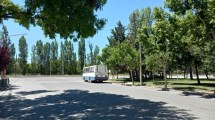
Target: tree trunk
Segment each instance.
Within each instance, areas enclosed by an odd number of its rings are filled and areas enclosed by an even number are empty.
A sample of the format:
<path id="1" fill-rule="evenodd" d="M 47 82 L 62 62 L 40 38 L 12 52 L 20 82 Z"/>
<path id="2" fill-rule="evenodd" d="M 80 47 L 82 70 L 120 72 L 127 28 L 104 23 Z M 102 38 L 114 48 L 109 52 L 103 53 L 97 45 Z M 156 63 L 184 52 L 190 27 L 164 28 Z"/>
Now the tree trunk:
<path id="1" fill-rule="evenodd" d="M 149 73 L 149 79 L 152 80 L 153 78 L 153 72 L 151 70 Z"/>
<path id="2" fill-rule="evenodd" d="M 196 75 L 198 84 L 200 84 L 200 81 L 198 71 L 198 65 L 196 61 L 195 62 Z"/>
<path id="3" fill-rule="evenodd" d="M 186 69 L 184 69 L 184 80 L 186 77 Z"/>
<path id="4" fill-rule="evenodd" d="M 132 80 L 132 76 L 130 70 L 128 71 L 130 79 L 131 80 Z"/>
<path id="5" fill-rule="evenodd" d="M 135 76 L 136 72 L 134 71 L 132 71 L 133 80 L 135 80 Z"/>
<path id="6" fill-rule="evenodd" d="M 208 70 L 206 70 L 204 71 L 207 78 L 208 79 L 209 79 L 208 74 Z"/>
<path id="7" fill-rule="evenodd" d="M 190 70 L 189 68 L 190 75 L 190 79 L 193 80 L 193 75 L 192 66 L 190 64 Z"/>
<path id="8" fill-rule="evenodd" d="M 147 69 L 145 72 L 145 80 L 147 80 Z"/>
<path id="9" fill-rule="evenodd" d="M 133 72 L 131 69 L 130 72 L 132 80 L 132 84 L 134 85 Z"/>
<path id="10" fill-rule="evenodd" d="M 116 72 L 117 76 L 117 80 L 118 78 L 118 72 Z"/>
<path id="11" fill-rule="evenodd" d="M 6 69 L 3 69 L 1 72 L 1 79 L 6 79 Z"/>
<path id="12" fill-rule="evenodd" d="M 136 80 L 139 81 L 140 80 L 139 75 L 139 73 L 137 69 L 135 70 Z"/>
<path id="13" fill-rule="evenodd" d="M 153 82 L 154 84 L 154 71 L 152 71 L 152 76 Z"/>
<path id="14" fill-rule="evenodd" d="M 165 84 L 164 88 L 167 89 L 167 85 L 166 72 L 166 65 L 164 65 L 163 68 L 163 75 L 165 83 Z"/>

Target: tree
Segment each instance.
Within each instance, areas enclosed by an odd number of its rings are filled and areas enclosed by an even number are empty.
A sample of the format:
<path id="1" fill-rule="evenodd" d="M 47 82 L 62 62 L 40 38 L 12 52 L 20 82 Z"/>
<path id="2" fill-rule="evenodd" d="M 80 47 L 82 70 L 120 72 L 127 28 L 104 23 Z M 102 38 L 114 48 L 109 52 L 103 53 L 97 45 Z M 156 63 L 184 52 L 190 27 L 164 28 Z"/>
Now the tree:
<path id="1" fill-rule="evenodd" d="M 66 0 L 51 0 L 53 1 L 45 0 L 41 1 L 33 0 L 25 0 L 25 3 L 23 7 L 21 7 L 15 4 L 10 0 L 1 0 L 0 3 L 0 24 L 4 20 L 10 19 L 14 19 L 20 24 L 27 28 L 29 28 L 30 24 L 35 25 L 41 26 L 43 30 L 45 35 L 50 37 L 51 38 L 55 38 L 55 35 L 59 33 L 62 38 L 72 38 L 76 33 L 78 38 L 79 37 L 83 37 L 85 38 L 93 35 L 104 26 L 106 20 L 102 18 L 97 18 L 97 15 L 95 15 L 95 12 L 102 9 L 106 2 L 106 0 L 74 0 L 70 1 Z"/>
<path id="2" fill-rule="evenodd" d="M 86 56 L 85 41 L 85 39 L 81 38 L 80 42 L 79 40 L 78 49 L 78 71 L 81 72 L 85 64 Z"/>
<path id="3" fill-rule="evenodd" d="M 50 60 L 51 64 L 51 74 L 57 74 L 58 73 L 57 69 L 58 65 L 58 59 L 57 61 L 58 57 L 58 44 L 56 40 L 54 41 L 52 41 L 51 46 L 51 54 L 50 52 L 51 56 L 51 62 Z"/>
<path id="4" fill-rule="evenodd" d="M 128 32 L 129 37 L 129 41 L 131 41 L 131 43 L 135 43 L 137 41 L 135 41 L 137 37 L 137 33 L 139 28 L 140 30 L 142 23 L 141 16 L 139 10 L 136 10 L 132 12 L 129 17 L 130 22 L 128 26 L 129 34 Z"/>
<path id="5" fill-rule="evenodd" d="M 0 40 L 0 67 L 1 75 L 1 79 L 6 79 L 6 69 L 9 63 L 10 59 L 10 51 L 6 43 L 7 43 L 7 38 L 5 38 L 5 37 L 2 33 L 1 37 L 2 37 Z"/>
<path id="6" fill-rule="evenodd" d="M 122 42 L 122 43 L 110 48 L 109 52 L 110 56 L 107 59 L 105 63 L 111 68 L 113 68 L 110 70 L 115 70 L 120 69 L 116 66 L 121 66 L 122 68 L 122 66 L 127 69 L 130 73 L 133 84 L 134 84 L 134 80 L 132 74 L 133 76 L 133 70 L 138 67 L 139 63 L 139 61 L 138 63 L 139 59 L 138 55 L 139 57 L 138 51 L 134 48 L 133 48 L 131 44 L 130 44 L 126 41 Z"/>
<path id="7" fill-rule="evenodd" d="M 144 60 L 146 67 L 146 69 L 152 71 L 153 77 L 152 75 L 153 78 L 152 79 L 154 80 L 154 75 L 156 71 L 161 71 L 162 70 L 162 66 L 161 66 L 163 61 L 161 60 L 163 59 L 160 59 L 162 56 L 163 55 L 158 53 L 160 52 L 156 51 L 153 53 L 149 54 L 145 56 L 145 60 Z"/>
<path id="8" fill-rule="evenodd" d="M 36 74 L 37 67 L 38 65 L 37 66 L 36 52 L 36 47 L 34 44 L 31 49 L 32 53 L 31 54 L 31 68 L 32 66 L 31 70 L 32 74 Z"/>
<path id="9" fill-rule="evenodd" d="M 78 74 L 78 72 L 77 68 L 78 64 L 77 60 L 76 53 L 73 53 L 72 57 L 73 55 L 72 59 L 73 69 L 73 74 Z"/>
<path id="10" fill-rule="evenodd" d="M 94 63 L 94 58 L 93 47 L 92 43 L 89 43 L 90 52 L 89 57 L 89 61 L 90 59 L 89 65 L 93 65 Z"/>
<path id="11" fill-rule="evenodd" d="M 144 50 L 146 62 L 146 68 L 153 70 L 152 66 L 156 68 L 153 69 L 158 69 L 148 60 L 151 60 L 154 55 L 160 56 L 157 58 L 156 63 L 158 63 L 162 64 L 157 66 L 162 66 L 165 83 L 165 88 L 167 88 L 166 73 L 167 69 L 171 62 L 172 56 L 172 52 L 170 51 L 170 47 L 175 44 L 171 44 L 173 40 L 173 34 L 174 36 L 173 28 L 172 24 L 170 22 L 171 18 L 169 14 L 165 12 L 162 8 L 159 8 L 155 7 L 153 11 L 153 13 L 155 21 L 153 28 L 147 27 L 147 24 L 143 25 L 141 30 L 139 32 L 138 38 L 143 44 L 145 49 Z M 148 25 L 150 23 L 149 21 Z M 163 62 L 158 62 L 161 61 Z"/>
<path id="12" fill-rule="evenodd" d="M 93 54 L 93 64 L 95 65 L 97 65 L 101 62 L 98 60 L 99 52 L 99 48 L 96 44 Z"/>
<path id="13" fill-rule="evenodd" d="M 197 25 L 196 28 L 199 26 L 203 25 L 205 27 L 203 28 L 206 32 L 208 37 L 209 35 L 212 41 L 212 38 L 215 43 L 215 22 L 214 18 L 215 16 L 214 12 L 215 2 L 214 0 L 182 0 L 184 1 L 178 0 L 166 0 L 165 5 L 172 11 L 179 15 L 183 14 L 181 15 L 187 14 L 187 11 L 192 11 L 192 15 L 193 14 L 197 17 L 200 24 Z"/>
<path id="14" fill-rule="evenodd" d="M 108 36 L 109 45 L 112 46 L 116 45 L 123 42 L 124 40 L 125 42 L 126 37 L 125 30 L 126 32 L 125 25 L 124 27 L 120 21 L 117 23 L 117 27 L 115 27 L 115 28 L 111 30 L 111 34 L 112 34 L 109 38 Z"/>
<path id="15" fill-rule="evenodd" d="M 9 74 L 13 72 L 14 72 L 15 57 L 15 49 L 14 44 L 11 44 L 11 42 L 7 28 L 4 24 L 2 27 L 2 31 L 1 36 L 2 34 L 2 39 L 5 39 L 1 42 L 6 42 L 2 44 L 5 44 L 8 48 L 9 46 L 10 60 L 10 61 L 7 68 L 7 73 L 9 73 Z"/>
<path id="16" fill-rule="evenodd" d="M 174 33 L 172 24 L 170 22 L 171 18 L 169 14 L 165 12 L 162 8 L 159 8 L 155 7 L 153 13 L 154 11 L 154 16 L 156 21 L 154 26 L 153 29 L 154 34 L 154 38 L 156 41 L 156 45 L 159 52 L 162 56 L 160 59 L 163 61 L 162 64 L 163 72 L 165 83 L 165 89 L 167 89 L 167 85 L 166 74 L 167 69 L 170 64 L 172 58 L 171 57 L 171 53 L 169 49 L 170 48 L 172 44 L 170 43 L 173 41 L 173 37 Z"/>
<path id="17" fill-rule="evenodd" d="M 6 26 L 4 24 L 2 27 L 2 34 L 6 40 L 7 41 L 5 41 L 7 46 L 10 46 L 11 44 L 11 40 L 10 40 L 8 31 Z"/>
<path id="18" fill-rule="evenodd" d="M 43 48 L 43 44 L 42 40 L 38 40 L 36 43 L 36 49 L 37 63 L 39 65 L 38 68 L 38 72 L 41 74 L 45 73 L 44 72 L 44 61 Z"/>
<path id="19" fill-rule="evenodd" d="M 142 28 L 140 27 L 144 27 L 146 28 L 146 32 L 147 36 L 151 36 L 149 35 L 153 33 L 152 32 L 151 27 L 152 27 L 153 17 L 150 7 L 146 7 L 148 8 L 143 8 L 141 11 L 137 10 L 133 11 L 129 17 L 130 21 L 130 22 L 128 26 L 129 33 L 128 34 L 128 39 L 133 46 L 136 50 L 140 49 L 140 45 L 142 45 L 143 40 L 142 42 L 139 38 L 138 40 L 138 31 Z M 136 70 L 133 72 L 136 72 L 137 78 L 138 80 L 139 76 L 139 72 L 137 71 L 137 67 Z M 144 51 L 143 53 L 141 48 L 141 56 L 144 56 Z M 144 59 L 144 57 L 141 57 L 141 61 L 145 60 Z M 145 74 L 147 73 L 147 70 L 143 70 L 145 71 Z M 141 65 L 142 68 L 144 68 L 144 65 Z M 146 36 L 146 40 L 148 39 Z M 147 76 L 147 75 L 144 75 L 146 76 Z"/>
<path id="20" fill-rule="evenodd" d="M 64 56 L 63 54 L 64 58 L 64 64 L 65 74 L 74 74 L 74 72 L 76 68 L 72 68 L 75 66 L 73 66 L 75 63 L 73 61 L 74 48 L 72 42 L 67 40 L 64 40 L 64 50 L 63 48 L 64 51 L 63 52 Z"/>
<path id="21" fill-rule="evenodd" d="M 15 56 L 16 50 L 14 44 L 11 44 L 9 49 L 10 51 L 10 62 L 8 66 L 8 70 L 7 70 L 9 74 L 12 73 L 16 72 L 14 71 L 15 69 L 15 63 L 16 61 Z"/>
<path id="22" fill-rule="evenodd" d="M 28 50 L 28 46 L 26 40 L 24 36 L 22 36 L 19 40 L 19 46 L 18 44 L 19 48 L 19 59 L 18 57 L 19 65 L 21 70 L 21 74 L 25 75 L 27 71 L 27 64 Z"/>
<path id="23" fill-rule="evenodd" d="M 49 73 L 50 75 L 50 43 L 48 42 L 44 44 L 43 49 L 44 63 L 44 74 L 48 75 Z"/>

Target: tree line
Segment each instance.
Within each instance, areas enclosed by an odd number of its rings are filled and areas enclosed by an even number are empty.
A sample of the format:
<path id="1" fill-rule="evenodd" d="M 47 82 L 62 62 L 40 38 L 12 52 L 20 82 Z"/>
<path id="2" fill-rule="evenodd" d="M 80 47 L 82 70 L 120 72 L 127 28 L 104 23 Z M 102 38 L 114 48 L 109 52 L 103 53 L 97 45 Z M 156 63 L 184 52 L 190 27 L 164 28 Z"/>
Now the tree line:
<path id="1" fill-rule="evenodd" d="M 7 73 L 10 74 L 20 74 L 24 75 L 28 74 L 35 75 L 41 74 L 42 75 L 74 75 L 81 74 L 82 72 L 83 67 L 86 66 L 97 64 L 100 62 L 97 56 L 99 55 L 99 47 L 96 45 L 94 50 L 92 43 L 89 43 L 90 53 L 86 53 L 85 39 L 83 38 L 79 41 L 78 46 L 78 53 L 79 54 L 75 53 L 73 44 L 71 40 L 63 40 L 60 44 L 60 46 L 56 39 L 50 42 L 43 43 L 43 41 L 41 40 L 37 40 L 35 44 L 36 45 L 31 46 L 30 56 L 28 56 L 28 46 L 26 38 L 23 36 L 19 39 L 18 48 L 19 53 L 17 56 L 14 44 L 15 43 L 12 43 L 8 35 L 8 31 L 6 27 L 3 24 L 2 29 L 1 36 L 2 36 L 7 39 L 6 40 L 10 50 L 10 62 L 7 68 Z M 30 58 L 30 60 L 27 59 Z"/>
<path id="2" fill-rule="evenodd" d="M 111 30 L 111 36 L 108 37 L 109 44 L 102 51 L 102 62 L 107 65 L 110 70 L 118 72 L 128 71 L 132 80 L 135 78 L 139 79 L 140 61 L 140 54 L 142 57 L 141 61 L 144 63 L 141 66 L 143 70 L 142 75 L 143 79 L 154 79 L 155 76 L 161 73 L 161 77 L 166 78 L 167 73 L 171 74 L 172 73 L 179 70 L 184 73 L 184 78 L 189 71 L 190 79 L 193 79 L 193 73 L 196 74 L 198 84 L 200 84 L 199 73 L 205 73 L 206 76 L 215 72 L 215 27 L 215 15 L 214 13 L 215 1 L 207 0 L 186 1 L 176 0 L 177 1 L 169 0 L 165 0 L 165 10 L 159 6 L 152 9 L 148 7 L 141 10 L 135 10 L 129 15 L 130 22 L 127 26 L 123 26 L 121 22 L 119 21 L 114 29 Z M 167 12 L 167 9 L 172 12 Z"/>

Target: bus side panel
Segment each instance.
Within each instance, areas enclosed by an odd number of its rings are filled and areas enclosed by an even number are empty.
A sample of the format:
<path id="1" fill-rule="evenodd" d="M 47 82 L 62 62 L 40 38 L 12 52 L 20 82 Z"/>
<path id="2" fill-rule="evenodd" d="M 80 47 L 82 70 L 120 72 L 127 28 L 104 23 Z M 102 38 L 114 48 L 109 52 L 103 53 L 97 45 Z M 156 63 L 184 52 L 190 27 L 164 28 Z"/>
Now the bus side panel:
<path id="1" fill-rule="evenodd" d="M 92 81 L 96 80 L 95 77 L 95 73 L 84 73 L 83 76 L 84 81 L 85 80 Z"/>

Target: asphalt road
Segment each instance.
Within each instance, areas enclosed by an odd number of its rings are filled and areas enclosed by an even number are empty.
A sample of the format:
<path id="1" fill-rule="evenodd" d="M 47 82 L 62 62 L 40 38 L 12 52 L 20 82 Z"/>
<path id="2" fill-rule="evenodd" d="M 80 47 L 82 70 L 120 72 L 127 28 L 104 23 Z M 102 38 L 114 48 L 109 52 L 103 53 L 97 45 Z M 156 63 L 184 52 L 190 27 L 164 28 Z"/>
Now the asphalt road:
<path id="1" fill-rule="evenodd" d="M 54 119 L 67 120 L 113 120 L 117 119 L 120 120 L 124 119 L 127 120 L 146 119 L 152 120 L 156 119 L 167 120 L 176 120 L 180 119 L 187 120 L 199 119 L 204 120 L 215 120 L 215 100 L 214 96 L 206 96 L 202 94 L 189 92 L 184 92 L 172 90 L 168 91 L 163 91 L 159 89 L 140 86 L 124 86 L 120 84 L 102 83 L 88 83 L 83 81 L 81 77 L 25 77 L 23 78 L 11 78 L 12 89 L 5 91 L 0 91 L 0 119 L 22 120 L 36 119 L 34 120 L 41 119 L 50 120 Z"/>

